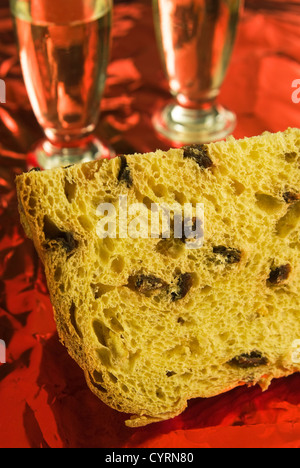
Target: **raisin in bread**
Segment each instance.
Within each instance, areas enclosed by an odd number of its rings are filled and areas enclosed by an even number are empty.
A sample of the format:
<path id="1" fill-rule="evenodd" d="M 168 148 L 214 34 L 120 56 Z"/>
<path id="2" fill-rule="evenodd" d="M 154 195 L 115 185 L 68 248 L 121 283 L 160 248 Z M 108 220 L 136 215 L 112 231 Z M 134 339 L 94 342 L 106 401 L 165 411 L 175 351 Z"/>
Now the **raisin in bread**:
<path id="1" fill-rule="evenodd" d="M 258 383 L 265 390 L 272 380 L 299 371 L 300 309 L 299 281 L 300 265 L 300 130 L 290 129 L 283 133 L 264 135 L 238 141 L 231 137 L 226 141 L 202 146 L 198 145 L 141 155 L 137 154 L 42 172 L 32 171 L 19 176 L 16 180 L 21 220 L 27 235 L 32 238 L 44 265 L 59 335 L 71 355 L 84 370 L 89 387 L 104 402 L 117 410 L 131 414 L 128 426 L 140 426 L 174 417 L 184 410 L 189 399 L 211 397 L 243 384 L 250 386 Z M 118 215 L 120 196 L 127 197 L 128 204 L 143 203 L 150 212 L 151 204 L 204 204 L 205 223 L 203 247 L 189 249 L 190 238 L 165 238 L 162 232 L 154 238 L 134 238 L 123 236 L 100 238 L 97 229 L 99 222 L 99 204 L 113 204 Z"/>

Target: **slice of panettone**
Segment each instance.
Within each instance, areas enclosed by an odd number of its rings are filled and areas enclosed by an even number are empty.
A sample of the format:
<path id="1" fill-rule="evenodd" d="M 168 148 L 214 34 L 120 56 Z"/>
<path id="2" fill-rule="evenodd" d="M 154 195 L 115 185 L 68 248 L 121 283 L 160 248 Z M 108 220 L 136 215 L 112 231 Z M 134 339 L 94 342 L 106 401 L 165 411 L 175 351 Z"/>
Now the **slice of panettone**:
<path id="1" fill-rule="evenodd" d="M 237 141 L 232 136 L 227 141 L 201 146 L 197 145 L 146 154 L 136 154 L 48 171 L 23 173 L 16 180 L 21 220 L 28 236 L 32 238 L 44 265 L 59 335 L 71 355 L 84 370 L 88 385 L 99 398 L 115 409 L 133 415 L 126 424 L 138 426 L 174 417 L 184 410 L 189 399 L 197 397 L 211 397 L 243 384 L 252 385 L 259 383 L 265 390 L 273 378 L 285 376 L 300 370 L 300 301 L 299 286 L 300 262 L 300 130 L 288 129 L 285 133 L 269 134 Z M 182 229 L 182 235 L 175 235 L 175 211 L 170 217 L 168 237 L 162 225 L 153 233 L 150 228 L 156 207 L 177 207 L 192 206 L 188 235 L 186 229 Z M 204 244 L 195 242 L 195 229 L 198 219 L 195 210 L 198 205 L 203 207 L 204 218 L 198 223 L 204 233 Z M 132 207 L 140 207 L 141 213 L 133 215 Z"/>

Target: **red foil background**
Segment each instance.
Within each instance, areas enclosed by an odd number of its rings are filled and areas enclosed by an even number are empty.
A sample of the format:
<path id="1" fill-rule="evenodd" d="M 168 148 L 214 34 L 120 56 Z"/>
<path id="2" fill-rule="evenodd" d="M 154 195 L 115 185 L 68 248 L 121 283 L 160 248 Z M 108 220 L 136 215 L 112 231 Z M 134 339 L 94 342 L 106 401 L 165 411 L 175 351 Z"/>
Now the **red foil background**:
<path id="1" fill-rule="evenodd" d="M 23 82 L 7 0 L 0 0 L 0 78 L 6 83 L 6 103 L 0 104 L 0 338 L 6 342 L 6 364 L 0 364 L 0 447 L 27 448 L 47 447 L 54 448 L 120 447 L 192 448 L 196 447 L 219 448 L 293 448 L 300 447 L 300 374 L 274 381 L 269 390 L 264 393 L 258 387 L 237 389 L 209 400 L 196 399 L 190 402 L 188 408 L 183 414 L 172 420 L 137 429 L 126 428 L 124 422 L 127 417 L 105 406 L 88 389 L 82 372 L 69 356 L 58 339 L 42 266 L 31 242 L 25 236 L 19 221 L 14 180 L 16 175 L 26 170 L 26 153 L 42 134 L 31 109 Z M 276 131 L 299 125 L 300 105 L 292 102 L 292 82 L 300 77 L 300 11 L 292 9 L 277 14 L 274 8 L 268 11 L 256 9 L 264 3 L 252 0 L 244 12 L 232 61 L 219 100 L 238 114 L 238 124 L 234 134 L 237 138 L 259 134 L 265 130 Z M 112 49 L 105 94 L 101 103 L 101 116 L 96 133 L 113 146 L 117 154 L 167 149 L 172 145 L 159 138 L 152 127 L 151 118 L 157 107 L 170 99 L 167 83 L 164 77 L 155 40 L 150 1 L 115 2 Z"/>

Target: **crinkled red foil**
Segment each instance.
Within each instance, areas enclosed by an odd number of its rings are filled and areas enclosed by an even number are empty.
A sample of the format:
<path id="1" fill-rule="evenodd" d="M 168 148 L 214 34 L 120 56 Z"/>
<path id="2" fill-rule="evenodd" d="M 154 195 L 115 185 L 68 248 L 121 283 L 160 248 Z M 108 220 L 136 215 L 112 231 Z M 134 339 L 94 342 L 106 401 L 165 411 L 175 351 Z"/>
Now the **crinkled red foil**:
<path id="1" fill-rule="evenodd" d="M 7 0 L 0 0 L 0 79 L 5 80 L 7 95 L 5 104 L 0 105 L 0 338 L 7 344 L 6 363 L 0 365 L 0 447 L 25 447 L 76 448 L 99 447 L 111 448 L 132 447 L 190 448 L 195 447 L 224 448 L 292 448 L 300 446 L 300 374 L 274 381 L 269 390 L 264 393 L 257 386 L 249 389 L 242 387 L 209 400 L 197 399 L 190 402 L 187 410 L 176 419 L 133 430 L 124 426 L 127 417 L 105 406 L 88 389 L 82 372 L 58 340 L 43 269 L 31 242 L 26 239 L 19 221 L 14 180 L 16 176 L 26 169 L 25 156 L 31 145 L 43 135 L 31 110 L 22 78 Z M 297 14 L 258 10 L 245 9 L 230 68 L 221 93 L 220 101 L 238 114 L 238 124 L 234 134 L 238 137 L 253 136 L 266 130 L 279 131 L 291 126 L 299 126 L 300 105 L 292 102 L 292 81 L 300 77 L 300 19 Z M 101 114 L 97 134 L 113 146 L 117 154 L 148 151 L 172 146 L 157 136 L 152 126 L 151 118 L 156 108 L 171 99 L 163 73 L 155 40 L 150 2 L 115 2 L 112 50 L 105 95 L 101 103 Z"/>

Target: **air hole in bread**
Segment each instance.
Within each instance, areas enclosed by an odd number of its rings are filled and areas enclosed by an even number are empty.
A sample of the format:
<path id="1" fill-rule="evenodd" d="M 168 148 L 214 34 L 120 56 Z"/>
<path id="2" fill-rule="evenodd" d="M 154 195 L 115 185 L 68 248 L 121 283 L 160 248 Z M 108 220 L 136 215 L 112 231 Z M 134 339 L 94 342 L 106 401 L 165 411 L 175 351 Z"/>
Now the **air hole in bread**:
<path id="1" fill-rule="evenodd" d="M 50 216 L 45 215 L 44 217 L 43 224 L 43 231 L 46 239 L 50 240 L 58 238 L 64 235 L 65 233 L 60 230 L 56 225 L 49 217 Z"/>
<path id="2" fill-rule="evenodd" d="M 43 221 L 43 230 L 45 238 L 44 248 L 51 247 L 51 241 L 54 241 L 62 246 L 67 253 L 70 253 L 78 247 L 78 243 L 75 239 L 72 233 L 67 232 L 60 230 L 56 224 L 49 218 L 46 214 Z"/>
<path id="3" fill-rule="evenodd" d="M 102 321 L 98 320 L 94 320 L 93 323 L 93 327 L 94 331 L 99 343 L 104 347 L 108 347 L 107 340 L 109 332 L 109 329 L 104 325 Z"/>
<path id="4" fill-rule="evenodd" d="M 92 376 L 93 374 L 93 380 L 97 383 L 104 383 L 103 375 L 102 372 L 100 372 L 96 370 L 94 370 Z"/>
<path id="5" fill-rule="evenodd" d="M 181 205 L 182 207 L 188 201 L 186 195 L 182 192 L 178 191 L 174 191 L 174 195 L 175 201 Z"/>
<path id="6" fill-rule="evenodd" d="M 74 200 L 76 196 L 77 184 L 72 182 L 70 182 L 66 177 L 65 182 L 65 184 L 64 189 L 66 197 L 70 204 Z"/>
<path id="7" fill-rule="evenodd" d="M 166 396 L 162 389 L 160 388 L 159 387 L 156 391 L 156 395 L 158 399 L 159 397 L 159 399 L 164 401 L 166 400 Z"/>
<path id="8" fill-rule="evenodd" d="M 86 269 L 82 266 L 78 268 L 77 273 L 78 277 L 82 279 L 83 278 L 85 278 L 86 273 Z"/>
<path id="9" fill-rule="evenodd" d="M 104 347 L 96 350 L 97 354 L 98 357 L 101 363 L 104 367 L 109 368 L 111 367 L 111 353 L 109 349 Z"/>
<path id="10" fill-rule="evenodd" d="M 78 326 L 76 318 L 76 314 L 77 310 L 76 306 L 74 302 L 73 301 L 69 311 L 70 315 L 70 320 L 72 324 L 74 329 L 78 336 L 82 339 L 83 337 L 82 333 Z"/>
<path id="11" fill-rule="evenodd" d="M 286 237 L 296 230 L 300 224 L 300 202 L 298 202 L 290 206 L 287 212 L 277 223 L 276 228 L 276 232 L 279 237 L 284 238 Z"/>
<path id="12" fill-rule="evenodd" d="M 147 196 L 144 196 L 142 200 L 142 203 L 146 206 L 148 210 L 151 210 L 152 206 L 151 205 L 155 203 L 154 201 Z"/>
<path id="13" fill-rule="evenodd" d="M 113 374 L 109 372 L 108 371 L 108 375 L 110 379 L 114 384 L 118 382 L 118 378 Z"/>
<path id="14" fill-rule="evenodd" d="M 119 321 L 116 317 L 112 317 L 110 321 L 110 325 L 112 329 L 113 330 L 117 333 L 121 333 L 124 332 L 124 328 L 123 327 Z"/>
<path id="15" fill-rule="evenodd" d="M 124 384 L 123 383 L 121 387 L 122 389 L 125 393 L 129 393 L 129 388 Z"/>
<path id="16" fill-rule="evenodd" d="M 202 287 L 200 291 L 201 294 L 203 295 L 207 295 L 212 291 L 212 287 L 208 285 L 207 285 L 203 287 Z"/>
<path id="17" fill-rule="evenodd" d="M 66 222 L 67 218 L 67 213 L 59 209 L 57 211 L 56 209 L 56 214 L 60 221 L 65 222 Z"/>
<path id="18" fill-rule="evenodd" d="M 125 261 L 123 256 L 117 256 L 117 257 L 113 259 L 111 263 L 111 267 L 112 271 L 113 271 L 118 274 L 122 272 L 124 270 L 125 266 Z"/>
<path id="19" fill-rule="evenodd" d="M 93 292 L 95 299 L 98 299 L 102 297 L 102 296 L 115 289 L 115 287 L 113 286 L 107 285 L 100 283 L 96 283 L 98 284 L 91 284 L 91 288 Z"/>
<path id="20" fill-rule="evenodd" d="M 284 159 L 289 163 L 293 163 L 297 160 L 298 156 L 299 155 L 295 152 L 291 152 L 289 153 L 285 153 L 284 155 Z"/>
<path id="21" fill-rule="evenodd" d="M 111 253 L 112 252 L 115 250 L 115 242 L 113 238 L 110 238 L 109 236 L 103 239 L 103 246 L 108 249 Z"/>
<path id="22" fill-rule="evenodd" d="M 133 371 L 135 368 L 136 363 L 139 359 L 141 354 L 141 350 L 137 350 L 136 352 L 129 352 L 128 359 L 128 369 L 131 371 Z"/>
<path id="23" fill-rule="evenodd" d="M 188 372 L 185 373 L 180 376 L 180 380 L 184 382 L 188 382 L 190 381 L 192 377 L 192 373 Z"/>
<path id="24" fill-rule="evenodd" d="M 256 196 L 256 203 L 257 205 L 260 209 L 268 214 L 273 214 L 281 211 L 283 206 L 283 202 L 279 199 L 269 195 L 261 193 L 258 193 L 254 196 Z"/>
<path id="25" fill-rule="evenodd" d="M 166 195 L 168 191 L 166 186 L 162 184 L 156 184 L 158 185 L 154 185 L 152 189 L 154 193 L 158 198 L 162 198 L 162 197 L 166 196 Z"/>
<path id="26" fill-rule="evenodd" d="M 88 215 L 82 215 L 78 217 L 78 221 L 85 231 L 89 232 L 93 230 L 95 226 L 94 225 L 90 219 Z"/>
<path id="27" fill-rule="evenodd" d="M 224 332 L 220 334 L 219 337 L 221 341 L 226 342 L 227 342 L 230 337 L 230 334 L 228 332 Z"/>
<path id="28" fill-rule="evenodd" d="M 159 241 L 156 246 L 155 248 L 158 253 L 164 256 L 171 257 L 169 258 L 177 259 L 185 253 L 186 249 L 184 244 L 181 239 L 164 239 L 160 241 Z"/>
<path id="29" fill-rule="evenodd" d="M 60 280 L 62 276 L 62 268 L 59 266 L 58 266 L 55 271 L 54 276 L 55 281 L 58 281 L 56 282 L 60 281 Z"/>
<path id="30" fill-rule="evenodd" d="M 235 179 L 231 179 L 232 185 L 234 189 L 236 195 L 239 196 L 246 190 L 245 184 L 244 186 L 242 183 Z"/>
<path id="31" fill-rule="evenodd" d="M 29 199 L 29 200 L 28 204 L 31 209 L 34 209 L 36 207 L 37 201 L 35 197 L 31 196 Z"/>
<path id="32" fill-rule="evenodd" d="M 102 244 L 99 249 L 99 259 L 102 265 L 107 265 L 110 261 L 110 253 Z"/>
<path id="33" fill-rule="evenodd" d="M 195 337 L 193 337 L 189 342 L 188 346 L 189 346 L 191 353 L 191 354 L 196 356 L 200 354 L 201 350 L 201 348 L 198 339 Z"/>
<path id="34" fill-rule="evenodd" d="M 95 381 L 91 375 L 90 373 L 90 381 L 93 386 L 99 391 L 102 393 L 107 393 L 107 391 L 103 386 L 96 382 Z"/>
<path id="35" fill-rule="evenodd" d="M 181 345 L 177 345 L 172 348 L 164 352 L 165 357 L 168 359 L 175 358 L 179 356 L 183 356 L 187 355 L 188 351 L 188 348 L 185 346 Z"/>

